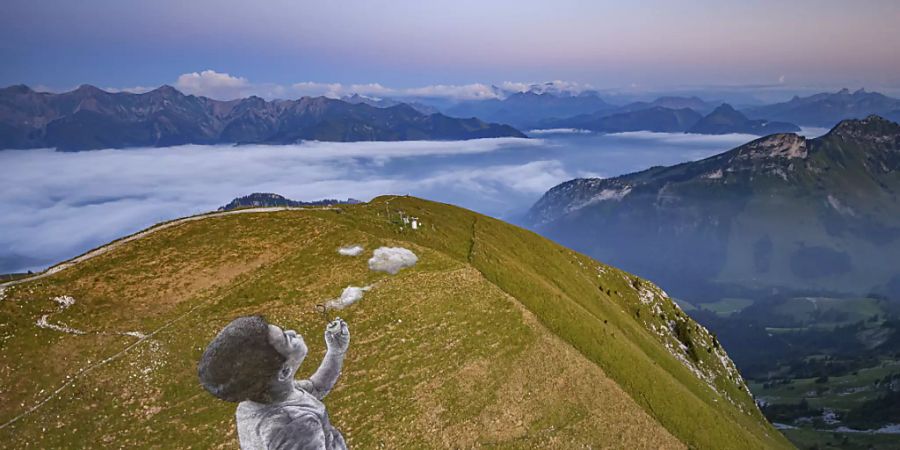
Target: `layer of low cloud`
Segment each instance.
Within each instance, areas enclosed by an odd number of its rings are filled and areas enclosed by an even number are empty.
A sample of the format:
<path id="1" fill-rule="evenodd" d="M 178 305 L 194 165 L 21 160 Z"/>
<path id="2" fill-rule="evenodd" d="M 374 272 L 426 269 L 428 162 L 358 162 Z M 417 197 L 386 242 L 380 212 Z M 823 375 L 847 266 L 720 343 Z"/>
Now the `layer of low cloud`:
<path id="1" fill-rule="evenodd" d="M 0 266 L 0 272 L 42 268 L 158 222 L 215 209 L 234 198 L 254 192 L 276 192 L 292 199 L 355 198 L 367 200 L 380 194 L 412 194 L 465 204 L 476 209 L 491 193 L 477 191 L 488 186 L 491 192 L 502 188 L 503 180 L 492 180 L 492 166 L 508 180 L 516 180 L 515 169 L 521 167 L 522 175 L 529 176 L 535 172 L 534 164 L 501 164 L 484 167 L 477 177 L 464 167 L 442 167 L 438 161 L 408 173 L 392 168 L 390 162 L 414 159 L 470 156 L 501 151 L 505 149 L 541 146 L 543 141 L 509 138 L 456 142 L 419 142 L 311 143 L 282 146 L 182 146 L 166 148 L 143 148 L 66 153 L 49 150 L 0 151 L 0 164 L 5 172 L 0 181 Z M 567 176 L 557 171 L 557 179 L 545 180 L 547 189 Z M 481 210 L 497 214 L 498 210 Z"/>
<path id="2" fill-rule="evenodd" d="M 719 142 L 726 144 L 749 142 L 760 137 L 758 135 L 733 133 L 728 134 L 714 135 L 683 133 L 671 133 L 644 131 L 636 131 L 632 132 L 614 133 L 617 138 L 653 141 L 660 141 L 675 144 L 683 144 L 700 143 Z"/>
<path id="3" fill-rule="evenodd" d="M 589 130 L 574 128 L 550 128 L 548 129 L 537 129 L 529 130 L 527 134 L 534 135 L 540 135 L 563 134 L 589 134 L 592 132 Z"/>
<path id="4" fill-rule="evenodd" d="M 367 200 L 382 194 L 409 194 L 466 207 L 493 216 L 513 221 L 551 187 L 572 178 L 612 176 L 662 164 L 671 164 L 712 155 L 749 140 L 741 136 L 693 136 L 647 133 L 627 135 L 559 135 L 551 139 L 489 139 L 458 142 L 413 142 L 309 143 L 281 146 L 187 146 L 65 153 L 48 150 L 0 151 L 0 167 L 4 168 L 0 188 L 0 271 L 38 270 L 159 222 L 216 209 L 234 198 L 256 192 L 274 192 L 296 200 L 349 197 Z"/>

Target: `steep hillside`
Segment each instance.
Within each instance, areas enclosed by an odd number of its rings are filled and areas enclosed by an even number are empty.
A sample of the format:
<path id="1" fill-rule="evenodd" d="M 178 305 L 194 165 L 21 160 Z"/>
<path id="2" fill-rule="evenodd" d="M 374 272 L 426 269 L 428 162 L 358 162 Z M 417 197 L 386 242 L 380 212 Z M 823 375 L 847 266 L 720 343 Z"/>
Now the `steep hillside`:
<path id="1" fill-rule="evenodd" d="M 692 300 L 716 301 L 720 292 L 711 290 L 711 284 L 737 286 L 741 289 L 787 289 L 805 292 L 878 293 L 900 299 L 900 199 L 900 125 L 875 116 L 866 119 L 844 121 L 822 137 L 809 140 L 794 134 L 773 134 L 708 159 L 667 167 L 656 167 L 638 173 L 607 179 L 576 179 L 550 189 L 530 212 L 530 222 L 546 235 L 566 245 L 657 281 L 679 295 Z"/>
<path id="2" fill-rule="evenodd" d="M 112 93 L 87 85 L 66 93 L 56 94 L 36 92 L 26 86 L 19 85 L 0 89 L 0 149 L 50 147 L 66 150 L 81 150 L 143 146 L 165 146 L 185 144 L 238 143 L 288 144 L 303 140 L 342 141 L 451 140 L 509 136 L 524 137 L 520 132 L 506 125 L 489 124 L 477 119 L 457 119 L 438 114 L 424 114 L 403 103 L 383 108 L 361 103 L 350 103 L 324 97 L 304 97 L 297 100 L 266 101 L 258 97 L 224 101 L 184 94 L 167 85 L 143 94 Z"/>
<path id="3" fill-rule="evenodd" d="M 588 446 L 627 448 L 782 448 L 790 445 L 762 418 L 737 371 L 714 337 L 691 320 L 657 286 L 505 223 L 455 207 L 407 197 L 380 197 L 369 203 L 336 208 L 241 210 L 172 222 L 117 242 L 50 271 L 44 277 L 5 287 L 0 299 L 0 440 L 12 447 L 181 447 L 234 447 L 234 405 L 219 402 L 201 390 L 196 379 L 196 362 L 209 339 L 234 316 L 259 312 L 306 335 L 311 357 L 300 370 L 309 374 L 324 350 L 320 337 L 325 321 L 314 305 L 335 297 L 347 286 L 372 286 L 363 299 L 340 313 L 350 323 L 353 339 L 342 379 L 327 400 L 330 416 L 354 448 L 401 448 L 495 446 L 506 448 L 577 448 Z M 369 271 L 365 258 L 382 245 L 403 246 L 417 253 L 420 262 L 394 276 Z M 336 249 L 352 243 L 366 247 L 362 256 L 342 256 Z"/>

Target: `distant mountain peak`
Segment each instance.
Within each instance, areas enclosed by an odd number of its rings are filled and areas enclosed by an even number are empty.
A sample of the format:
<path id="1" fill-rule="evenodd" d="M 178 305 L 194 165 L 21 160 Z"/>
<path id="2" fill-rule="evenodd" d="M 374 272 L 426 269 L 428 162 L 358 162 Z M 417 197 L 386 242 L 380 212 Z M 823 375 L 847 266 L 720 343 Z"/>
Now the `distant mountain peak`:
<path id="1" fill-rule="evenodd" d="M 799 127 L 793 124 L 784 122 L 772 122 L 765 120 L 751 120 L 741 112 L 737 111 L 727 102 L 722 104 L 687 131 L 692 133 L 707 134 L 746 133 L 760 135 L 768 135 L 774 133 L 799 131 Z"/>
<path id="2" fill-rule="evenodd" d="M 185 95 L 172 86 L 167 84 L 161 86 L 148 92 L 149 93 L 154 93 L 163 95 L 168 96 L 178 96 Z"/>
<path id="3" fill-rule="evenodd" d="M 107 92 L 95 86 L 88 84 L 82 84 L 72 92 L 80 94 L 94 94 L 107 93 Z"/>
<path id="4" fill-rule="evenodd" d="M 738 112 L 728 103 L 723 103 L 715 109 L 714 112 Z"/>
<path id="5" fill-rule="evenodd" d="M 748 120 L 744 114 L 738 111 L 729 104 L 727 103 L 723 103 L 714 109 L 710 114 L 706 116 L 706 120 L 726 120 L 738 122 L 743 122 Z"/>
<path id="6" fill-rule="evenodd" d="M 28 93 L 34 91 L 30 87 L 24 84 L 19 84 L 15 85 L 12 85 L 0 90 L 0 91 L 4 91 L 16 93 Z"/>
<path id="7" fill-rule="evenodd" d="M 881 139 L 888 138 L 900 138 L 900 124 L 895 123 L 880 116 L 872 114 L 863 119 L 849 119 L 841 121 L 833 128 L 829 131 L 828 135 L 832 135 L 844 137 Z"/>

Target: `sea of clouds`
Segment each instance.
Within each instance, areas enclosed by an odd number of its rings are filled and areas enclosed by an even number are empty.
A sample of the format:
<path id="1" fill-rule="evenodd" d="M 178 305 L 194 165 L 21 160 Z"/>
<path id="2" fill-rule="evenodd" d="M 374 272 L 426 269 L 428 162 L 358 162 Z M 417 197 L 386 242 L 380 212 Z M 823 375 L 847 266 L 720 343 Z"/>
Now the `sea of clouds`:
<path id="1" fill-rule="evenodd" d="M 533 161 L 520 164 L 498 164 L 473 169 L 460 167 L 442 169 L 439 164 L 410 173 L 385 173 L 390 160 L 494 152 L 509 146 L 541 146 L 542 141 L 500 138 L 457 142 L 422 142 L 308 143 L 284 146 L 187 146 L 64 153 L 48 149 L 0 151 L 0 166 L 5 174 L 0 179 L 0 273 L 27 269 L 36 270 L 161 221 L 213 210 L 234 198 L 254 192 L 275 192 L 292 199 L 353 198 L 368 200 L 380 194 L 427 194 L 444 191 L 471 198 L 469 206 L 477 204 L 479 198 L 507 189 L 526 191 L 536 195 L 569 176 L 552 161 Z"/>
<path id="2" fill-rule="evenodd" d="M 628 133 L 617 135 L 567 135 L 537 139 L 500 138 L 465 141 L 443 141 L 332 143 L 312 142 L 295 145 L 198 146 L 192 145 L 163 148 L 140 148 L 69 153 L 50 150 L 0 150 L 0 273 L 41 269 L 162 221 L 214 210 L 234 198 L 256 192 L 274 192 L 296 200 L 356 198 L 365 201 L 382 194 L 409 194 L 459 205 L 512 221 L 552 186 L 576 177 L 612 176 L 660 164 L 670 164 L 710 156 L 752 139 L 744 135 L 708 136 L 656 133 Z"/>

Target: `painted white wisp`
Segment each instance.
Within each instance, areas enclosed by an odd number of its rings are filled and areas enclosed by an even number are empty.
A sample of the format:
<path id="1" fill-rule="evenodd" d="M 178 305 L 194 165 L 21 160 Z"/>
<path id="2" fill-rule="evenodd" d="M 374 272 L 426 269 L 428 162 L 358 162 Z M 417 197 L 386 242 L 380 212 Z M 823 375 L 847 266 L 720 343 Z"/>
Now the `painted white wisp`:
<path id="1" fill-rule="evenodd" d="M 418 258 L 413 252 L 408 249 L 400 247 L 380 247 L 374 251 L 373 256 L 368 260 L 369 270 L 384 272 L 394 275 L 398 273 L 402 269 L 410 267 L 416 264 Z"/>

